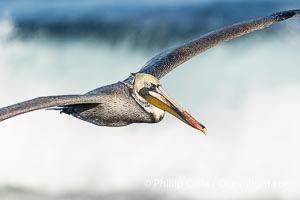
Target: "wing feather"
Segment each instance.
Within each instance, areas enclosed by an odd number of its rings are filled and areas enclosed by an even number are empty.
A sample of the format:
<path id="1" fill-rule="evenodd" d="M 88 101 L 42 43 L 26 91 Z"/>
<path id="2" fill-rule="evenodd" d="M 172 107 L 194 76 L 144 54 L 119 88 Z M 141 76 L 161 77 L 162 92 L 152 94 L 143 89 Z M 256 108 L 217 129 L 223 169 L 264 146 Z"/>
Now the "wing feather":
<path id="1" fill-rule="evenodd" d="M 300 17 L 300 9 L 295 9 L 297 10 L 293 10 L 278 12 L 262 18 L 252 20 L 239 23 L 214 31 L 194 39 L 186 43 L 181 45 L 174 48 L 169 49 L 161 53 L 154 57 L 150 60 L 142 67 L 138 73 L 147 73 L 152 75 L 159 79 L 178 66 L 195 56 L 219 44 L 249 33 L 269 27 L 271 25 L 284 20 L 295 17 Z"/>
<path id="2" fill-rule="evenodd" d="M 98 95 L 62 95 L 60 96 L 50 96 L 40 97 L 29 100 L 19 103 L 12 105 L 6 107 L 0 108 L 0 121 L 25 113 L 36 110 L 43 109 L 43 108 L 60 107 L 70 105 L 80 104 L 93 103 L 99 103 L 99 98 L 102 98 Z"/>

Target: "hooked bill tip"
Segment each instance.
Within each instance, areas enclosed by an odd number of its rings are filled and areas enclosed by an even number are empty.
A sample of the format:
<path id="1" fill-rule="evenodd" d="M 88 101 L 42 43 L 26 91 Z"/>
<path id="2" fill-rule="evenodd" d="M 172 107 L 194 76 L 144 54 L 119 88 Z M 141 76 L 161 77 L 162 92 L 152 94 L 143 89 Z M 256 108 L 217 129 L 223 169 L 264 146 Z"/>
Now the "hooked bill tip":
<path id="1" fill-rule="evenodd" d="M 195 119 L 188 113 L 185 111 L 182 113 L 184 114 L 186 118 L 185 118 L 187 123 L 191 126 L 198 130 L 199 130 L 205 134 L 205 135 L 207 134 L 207 130 L 205 126 L 200 123 Z"/>
<path id="2" fill-rule="evenodd" d="M 207 128 L 200 124 L 198 124 L 195 126 L 193 127 L 197 129 L 202 132 L 204 132 L 202 133 L 206 135 L 207 133 Z"/>

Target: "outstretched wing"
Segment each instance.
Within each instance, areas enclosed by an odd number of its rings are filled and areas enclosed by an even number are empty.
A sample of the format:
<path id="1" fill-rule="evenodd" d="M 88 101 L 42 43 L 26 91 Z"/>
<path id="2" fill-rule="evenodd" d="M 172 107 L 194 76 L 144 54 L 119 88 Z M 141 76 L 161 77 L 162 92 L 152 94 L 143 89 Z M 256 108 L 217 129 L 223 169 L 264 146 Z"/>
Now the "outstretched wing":
<path id="1" fill-rule="evenodd" d="M 217 30 L 204 35 L 179 46 L 167 50 L 161 53 L 154 57 L 150 60 L 142 67 L 138 73 L 147 73 L 152 75 L 159 79 L 178 66 L 188 60 L 202 52 L 219 44 L 249 33 L 266 28 L 273 24 L 294 17 L 300 17 L 300 9 L 292 10 L 275 13 L 269 16 L 239 23 Z"/>
<path id="2" fill-rule="evenodd" d="M 59 96 L 52 96 L 40 97 L 36 98 L 26 101 L 12 105 L 6 107 L 0 108 L 0 121 L 25 113 L 36 110 L 46 108 L 54 107 L 59 106 L 59 107 L 63 106 L 79 104 L 90 103 L 99 103 L 99 98 L 102 98 L 98 95 L 63 95 Z"/>

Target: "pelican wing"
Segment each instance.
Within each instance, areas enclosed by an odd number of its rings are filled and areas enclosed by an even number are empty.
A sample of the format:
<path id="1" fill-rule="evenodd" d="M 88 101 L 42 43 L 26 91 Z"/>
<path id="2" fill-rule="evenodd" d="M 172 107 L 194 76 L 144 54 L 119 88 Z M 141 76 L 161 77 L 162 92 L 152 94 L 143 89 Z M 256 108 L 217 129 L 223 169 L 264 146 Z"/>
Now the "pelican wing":
<path id="1" fill-rule="evenodd" d="M 252 32 L 258 30 L 266 28 L 273 24 L 294 17 L 300 17 L 300 9 L 292 10 L 274 13 L 269 16 L 257 19 L 247 21 L 235 24 L 209 33 L 194 39 L 188 42 L 174 48 L 169 49 L 161 53 L 154 57 L 150 60 L 142 67 L 138 73 L 147 73 L 152 75 L 159 79 L 178 66 L 195 56 L 219 44 Z"/>
<path id="2" fill-rule="evenodd" d="M 40 97 L 29 100 L 19 103 L 12 105 L 6 107 L 0 108 L 0 121 L 25 113 L 36 110 L 43 109 L 43 108 L 60 107 L 70 105 L 80 104 L 93 103 L 99 103 L 99 95 L 62 95 L 60 96 L 52 96 Z"/>

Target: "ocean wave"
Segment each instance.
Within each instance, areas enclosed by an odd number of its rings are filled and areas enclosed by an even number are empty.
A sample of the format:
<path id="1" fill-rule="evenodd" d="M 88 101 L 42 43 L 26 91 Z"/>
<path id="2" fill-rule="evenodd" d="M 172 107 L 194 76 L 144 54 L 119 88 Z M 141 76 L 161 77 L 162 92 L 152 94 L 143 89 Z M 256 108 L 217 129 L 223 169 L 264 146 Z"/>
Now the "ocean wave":
<path id="1" fill-rule="evenodd" d="M 133 47 L 162 48 L 174 43 L 182 42 L 197 35 L 205 33 L 221 27 L 227 25 L 249 19 L 262 16 L 281 10 L 288 9 L 292 9 L 300 6 L 298 1 L 278 1 L 274 2 L 266 1 L 240 2 L 218 2 L 178 5 L 169 6 L 163 5 L 149 6 L 141 4 L 135 5 L 130 4 L 112 5 L 108 5 L 97 3 L 93 1 L 89 3 L 72 3 L 67 1 L 62 3 L 56 2 L 48 3 L 44 2 L 28 1 L 30 2 L 13 3 L 9 6 L 2 6 L 2 12 L 10 17 L 15 26 L 15 34 L 24 39 L 43 36 L 66 40 L 71 39 L 86 39 L 100 40 L 113 45 L 128 39 Z M 273 28 L 263 32 L 274 35 Z"/>
<path id="2" fill-rule="evenodd" d="M 237 42 L 216 47 L 198 56 L 172 72 L 161 81 L 165 89 L 182 105 L 208 127 L 209 134 L 205 137 L 168 115 L 160 124 L 136 124 L 119 128 L 98 127 L 52 111 L 37 111 L 2 122 L 0 128 L 0 184 L 20 187 L 1 187 L 0 196 L 7 199 L 100 199 L 118 198 L 139 199 L 171 199 L 175 196 L 187 198 L 235 198 L 239 197 L 276 198 L 299 198 L 299 170 L 300 164 L 297 155 L 299 151 L 299 133 L 300 69 L 298 65 L 299 55 L 299 30 L 289 23 L 285 29 L 272 37 L 261 37 L 261 32 L 249 37 L 242 37 Z M 14 37 L 16 25 L 14 21 L 5 19 L 0 26 L 0 88 L 1 94 L 0 105 L 6 105 L 39 96 L 61 94 L 83 93 L 99 86 L 122 80 L 131 72 L 137 71 L 154 53 L 131 47 L 130 42 L 113 44 L 82 38 L 75 40 L 67 40 L 35 35 L 29 39 Z"/>
<path id="3" fill-rule="evenodd" d="M 99 127 L 85 123 L 53 111 L 38 111 L 2 122 L 0 128 L 1 135 L 0 144 L 0 185 L 17 185 L 39 191 L 48 190 L 65 194 L 69 191 L 99 191 L 83 196 L 88 199 L 116 192 L 119 196 L 128 195 L 117 191 L 131 191 L 144 197 L 136 187 L 151 194 L 157 191 L 187 197 L 213 197 L 218 198 L 249 197 L 249 193 L 258 197 L 265 197 L 269 195 L 284 197 L 298 196 L 299 177 L 297 171 L 300 165 L 295 153 L 299 151 L 298 117 L 300 96 L 298 57 L 299 36 L 290 34 L 270 40 L 256 38 L 241 40 L 233 45 L 223 45 L 205 53 L 184 64 L 162 80 L 162 84 L 171 95 L 208 127 L 209 135 L 204 138 L 182 123 L 168 116 L 158 125 L 137 124 L 119 128 Z M 1 106 L 40 96 L 59 94 L 83 93 L 98 86 L 107 84 L 125 78 L 129 72 L 136 70 L 151 56 L 141 51 L 134 51 L 128 46 L 114 48 L 104 45 L 97 45 L 82 41 L 54 43 L 50 40 L 43 41 L 37 40 L 26 41 L 13 39 L 0 45 L 1 58 L 0 63 L 1 77 L 0 82 Z M 144 182 L 148 180 L 154 182 L 158 179 L 168 182 L 181 182 L 190 184 L 178 189 L 169 184 L 145 189 Z M 37 196 L 41 199 L 66 198 L 42 192 L 41 196 L 35 192 L 32 197 Z M 31 197 L 29 191 L 24 193 L 17 191 L 15 195 L 17 200 L 22 195 Z M 79 198 L 80 194 L 76 193 L 74 199 Z"/>

